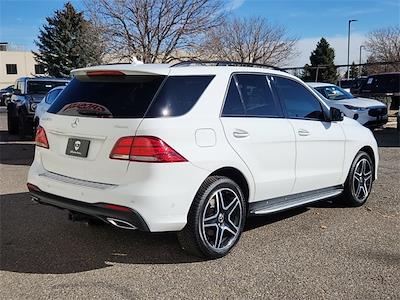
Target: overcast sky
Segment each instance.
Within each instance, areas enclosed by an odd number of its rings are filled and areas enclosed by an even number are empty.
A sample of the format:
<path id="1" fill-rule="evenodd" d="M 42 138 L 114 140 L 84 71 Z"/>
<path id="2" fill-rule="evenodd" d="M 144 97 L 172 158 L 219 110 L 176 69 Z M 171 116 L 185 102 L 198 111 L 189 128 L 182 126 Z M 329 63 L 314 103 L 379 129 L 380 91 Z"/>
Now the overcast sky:
<path id="1" fill-rule="evenodd" d="M 321 37 L 325 37 L 331 45 L 335 48 L 337 64 L 345 64 L 347 60 L 347 25 L 349 19 L 356 19 L 359 21 L 352 23 L 351 43 L 351 61 L 359 62 L 359 47 L 363 42 L 367 33 L 372 30 L 385 26 L 400 25 L 400 0 L 394 0 L 254 0 L 225 0 L 232 15 L 241 16 L 261 15 L 265 17 L 273 23 L 285 26 L 290 34 L 299 38 L 297 46 L 299 53 L 288 65 L 293 66 L 302 66 L 309 61 L 309 57 L 317 42 Z M 0 40 L 23 46 L 28 49 L 34 49 L 34 40 L 38 36 L 39 28 L 45 23 L 45 17 L 51 15 L 56 9 L 60 9 L 65 1 L 61 0 L 0 0 Z M 81 0 L 70 1 L 79 9 L 84 9 Z"/>

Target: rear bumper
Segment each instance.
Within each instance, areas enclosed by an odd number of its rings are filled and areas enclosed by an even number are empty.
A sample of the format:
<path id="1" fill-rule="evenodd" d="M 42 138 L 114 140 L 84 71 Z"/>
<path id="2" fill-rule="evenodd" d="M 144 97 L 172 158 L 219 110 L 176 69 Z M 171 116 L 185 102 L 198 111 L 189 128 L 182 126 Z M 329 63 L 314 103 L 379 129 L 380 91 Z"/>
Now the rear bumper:
<path id="1" fill-rule="evenodd" d="M 189 163 L 175 164 L 155 164 L 137 163 L 124 177 L 125 182 L 118 184 L 109 184 L 87 181 L 80 179 L 58 175 L 54 173 L 50 177 L 48 172 L 43 167 L 39 156 L 36 152 L 34 161 L 29 171 L 28 182 L 38 188 L 40 192 L 32 192 L 33 196 L 38 197 L 38 202 L 51 205 L 72 211 L 97 217 L 109 217 L 124 220 L 141 229 L 154 232 L 179 231 L 187 224 L 187 215 L 195 195 L 202 183 L 210 172 L 198 168 Z M 102 210 L 101 205 L 105 203 L 129 208 L 132 212 L 130 216 L 115 215 L 111 212 Z M 138 222 L 141 218 L 144 222 Z"/>
<path id="2" fill-rule="evenodd" d="M 141 216 L 135 211 L 131 209 L 128 211 L 121 211 L 107 208 L 106 209 L 102 203 L 91 204 L 66 198 L 41 191 L 29 189 L 30 193 L 35 201 L 41 204 L 49 205 L 75 213 L 79 213 L 91 216 L 102 220 L 113 225 L 113 220 L 120 220 L 128 224 L 134 225 L 131 229 L 136 229 L 144 231 L 149 231 L 149 228 Z"/>

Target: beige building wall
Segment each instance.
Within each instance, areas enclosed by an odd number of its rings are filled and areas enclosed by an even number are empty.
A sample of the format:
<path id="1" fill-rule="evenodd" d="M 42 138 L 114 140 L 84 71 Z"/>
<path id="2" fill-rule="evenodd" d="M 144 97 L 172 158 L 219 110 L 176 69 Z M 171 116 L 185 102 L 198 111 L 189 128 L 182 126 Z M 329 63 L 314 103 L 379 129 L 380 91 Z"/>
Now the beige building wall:
<path id="1" fill-rule="evenodd" d="M 8 86 L 14 83 L 17 78 L 27 76 L 32 76 L 36 75 L 35 72 L 35 66 L 37 63 L 34 58 L 32 52 L 24 51 L 0 51 L 0 88 Z M 17 64 L 17 74 L 7 74 L 6 65 L 9 64 Z"/>

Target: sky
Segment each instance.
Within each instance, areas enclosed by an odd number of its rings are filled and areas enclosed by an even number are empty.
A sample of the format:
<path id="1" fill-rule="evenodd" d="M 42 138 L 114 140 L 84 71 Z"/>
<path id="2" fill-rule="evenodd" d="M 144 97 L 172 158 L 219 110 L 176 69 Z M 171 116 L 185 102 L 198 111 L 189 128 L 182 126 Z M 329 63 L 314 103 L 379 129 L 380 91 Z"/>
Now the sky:
<path id="1" fill-rule="evenodd" d="M 321 37 L 325 37 L 335 50 L 336 55 L 335 64 L 345 64 L 347 60 L 347 31 L 349 19 L 358 19 L 351 26 L 351 42 L 350 61 L 359 62 L 359 48 L 365 40 L 368 32 L 386 26 L 400 25 L 400 0 L 224 0 L 227 5 L 228 13 L 239 17 L 258 16 L 266 17 L 271 23 L 284 26 L 287 30 L 289 35 L 298 38 L 297 48 L 298 55 L 288 62 L 287 66 L 302 66 L 309 61 L 310 54 Z M 28 50 L 36 49 L 34 42 L 47 16 L 51 16 L 55 10 L 63 8 L 64 0 L 0 0 L 0 41 L 22 46 Z M 84 7 L 81 0 L 70 1 L 81 11 Z"/>

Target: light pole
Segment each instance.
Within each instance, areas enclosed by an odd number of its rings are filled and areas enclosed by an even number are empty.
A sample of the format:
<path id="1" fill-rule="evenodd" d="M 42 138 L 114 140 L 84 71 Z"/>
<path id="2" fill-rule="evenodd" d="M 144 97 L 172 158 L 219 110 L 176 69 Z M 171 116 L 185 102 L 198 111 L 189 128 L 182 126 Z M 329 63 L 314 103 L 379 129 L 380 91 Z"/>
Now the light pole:
<path id="1" fill-rule="evenodd" d="M 361 67 L 362 59 L 362 49 L 366 47 L 364 45 L 360 45 L 359 52 L 359 73 L 358 71 L 359 75 L 358 73 L 359 76 L 357 77 L 361 77 L 362 65 Z"/>
<path id="2" fill-rule="evenodd" d="M 351 23 L 354 22 L 358 21 L 353 19 L 348 21 L 348 45 L 347 62 L 347 78 L 348 80 L 350 76 L 349 72 L 349 68 L 350 52 L 350 31 Z"/>

